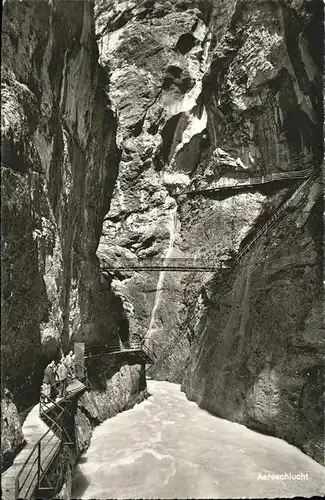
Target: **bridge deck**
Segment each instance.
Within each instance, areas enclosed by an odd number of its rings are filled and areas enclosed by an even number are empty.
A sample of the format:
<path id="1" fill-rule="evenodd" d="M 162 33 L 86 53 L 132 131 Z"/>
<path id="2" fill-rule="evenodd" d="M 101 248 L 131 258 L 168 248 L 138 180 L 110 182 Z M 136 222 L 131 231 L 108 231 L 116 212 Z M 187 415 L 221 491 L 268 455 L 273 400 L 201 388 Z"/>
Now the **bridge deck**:
<path id="1" fill-rule="evenodd" d="M 71 399 L 75 396 L 82 392 L 86 387 L 84 384 L 77 379 L 75 379 L 67 386 L 66 391 L 66 395 L 63 397 L 56 399 L 56 404 L 60 405 L 66 401 Z M 55 405 L 55 404 L 50 402 L 51 403 L 47 403 L 47 405 L 42 407 L 42 411 L 43 413 L 47 413 L 56 406 Z"/>
<path id="2" fill-rule="evenodd" d="M 217 259 L 212 258 L 182 257 L 172 258 L 144 258 L 140 259 L 136 258 L 121 258 L 118 263 L 113 263 L 106 265 L 106 269 L 114 271 L 118 270 L 137 271 L 160 271 L 164 270 L 166 271 L 189 272 L 193 271 L 198 272 L 214 272 L 221 267 L 227 267 L 228 264 Z"/>

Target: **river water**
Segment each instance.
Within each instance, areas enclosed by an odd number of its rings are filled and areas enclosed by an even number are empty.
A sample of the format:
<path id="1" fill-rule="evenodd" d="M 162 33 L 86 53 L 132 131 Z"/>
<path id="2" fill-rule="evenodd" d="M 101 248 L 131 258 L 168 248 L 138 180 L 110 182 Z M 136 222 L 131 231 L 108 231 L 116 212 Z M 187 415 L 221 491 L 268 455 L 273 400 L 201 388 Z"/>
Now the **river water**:
<path id="1" fill-rule="evenodd" d="M 151 396 L 144 402 L 106 421 L 96 428 L 89 448 L 82 456 L 75 470 L 72 494 L 73 498 L 87 499 L 178 498 L 265 498 L 320 495 L 324 490 L 324 468 L 296 448 L 279 439 L 259 434 L 240 425 L 216 417 L 201 409 L 193 402 L 188 401 L 178 385 L 166 382 L 148 381 L 148 389 Z M 273 476 L 286 474 L 286 478 Z"/>

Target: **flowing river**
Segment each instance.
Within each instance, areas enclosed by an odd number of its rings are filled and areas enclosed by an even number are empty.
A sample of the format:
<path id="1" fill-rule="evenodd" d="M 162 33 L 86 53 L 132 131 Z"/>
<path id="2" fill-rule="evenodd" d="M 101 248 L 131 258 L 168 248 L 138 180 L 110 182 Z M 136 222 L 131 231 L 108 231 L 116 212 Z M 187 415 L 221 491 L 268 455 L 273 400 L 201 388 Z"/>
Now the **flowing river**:
<path id="1" fill-rule="evenodd" d="M 151 395 L 146 401 L 104 422 L 95 429 L 89 449 L 83 454 L 74 472 L 72 498 L 88 499 L 177 498 L 265 498 L 321 495 L 324 491 L 324 468 L 296 448 L 279 439 L 254 432 L 241 425 L 218 418 L 201 409 L 193 402 L 188 401 L 177 384 L 148 380 L 148 390 Z"/>

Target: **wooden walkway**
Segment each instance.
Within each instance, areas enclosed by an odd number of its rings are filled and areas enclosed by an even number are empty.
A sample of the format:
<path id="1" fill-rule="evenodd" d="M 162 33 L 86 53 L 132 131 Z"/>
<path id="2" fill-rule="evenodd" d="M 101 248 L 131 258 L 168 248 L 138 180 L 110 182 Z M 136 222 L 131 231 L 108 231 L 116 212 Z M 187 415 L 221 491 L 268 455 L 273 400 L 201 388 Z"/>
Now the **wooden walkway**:
<path id="1" fill-rule="evenodd" d="M 41 451 L 43 456 L 42 461 L 42 468 L 47 469 L 58 451 L 60 447 L 60 439 L 49 428 L 43 421 L 39 414 L 39 404 L 37 404 L 28 415 L 24 423 L 22 428 L 25 439 L 27 443 L 14 460 L 13 464 L 1 477 L 3 497 L 6 500 L 15 500 L 19 497 L 28 499 L 31 498 L 38 484 L 38 449 L 37 445 L 43 436 L 47 433 L 46 437 L 42 440 Z M 24 467 L 24 466 L 29 461 L 30 467 Z M 16 483 L 19 477 L 19 485 Z"/>
<path id="2" fill-rule="evenodd" d="M 37 490 L 40 483 L 61 447 L 62 439 L 62 433 L 56 431 L 60 429 L 58 424 L 51 429 L 42 419 L 40 415 L 40 406 L 38 403 L 29 413 L 22 427 L 26 445 L 16 457 L 12 465 L 3 473 L 1 478 L 2 488 L 2 495 L 4 500 L 15 500 L 18 498 L 23 498 L 29 500 L 33 498 Z M 64 406 L 65 402 L 79 394 L 85 389 L 85 385 L 78 380 L 73 380 L 67 387 L 67 395 L 63 398 L 57 399 L 56 404 L 48 402 L 45 412 L 42 408 L 43 413 L 49 414 L 56 405 Z"/>
<path id="3" fill-rule="evenodd" d="M 66 395 L 67 396 L 56 399 L 55 403 L 62 406 L 63 403 L 68 399 L 70 399 L 81 392 L 85 389 L 85 385 L 77 379 L 74 379 L 67 387 L 66 391 Z M 42 408 L 43 413 L 49 413 L 56 405 L 53 403 L 47 403 L 47 405 Z"/>
<path id="4" fill-rule="evenodd" d="M 85 351 L 85 359 L 94 358 L 92 357 L 107 355 L 112 356 L 116 356 L 119 358 L 123 358 L 127 359 L 129 364 L 140 364 L 138 363 L 153 364 L 156 360 L 156 356 L 147 346 L 142 343 L 138 342 L 130 342 L 128 346 L 122 348 L 118 345 L 97 345 L 89 346 Z"/>

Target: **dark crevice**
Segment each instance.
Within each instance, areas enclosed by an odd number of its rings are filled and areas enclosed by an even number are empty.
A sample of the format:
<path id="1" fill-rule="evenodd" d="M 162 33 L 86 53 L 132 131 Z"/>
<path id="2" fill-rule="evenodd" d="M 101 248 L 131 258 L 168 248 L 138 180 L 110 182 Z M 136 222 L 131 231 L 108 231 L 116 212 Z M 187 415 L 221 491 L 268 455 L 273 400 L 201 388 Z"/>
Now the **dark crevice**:
<path id="1" fill-rule="evenodd" d="M 175 66 L 168 66 L 167 73 L 164 80 L 162 88 L 165 90 L 170 88 L 173 85 L 179 88 L 180 91 L 185 94 L 193 85 L 194 83 L 188 73 L 183 71 L 182 68 Z"/>
<path id="2" fill-rule="evenodd" d="M 181 35 L 175 47 L 175 51 L 177 51 L 184 55 L 190 51 L 195 45 L 196 41 L 195 37 L 191 34 L 189 33 Z"/>
<path id="3" fill-rule="evenodd" d="M 146 249 L 153 245 L 154 244 L 156 239 L 155 235 L 152 235 L 144 241 L 141 245 L 141 249 Z"/>
<path id="4" fill-rule="evenodd" d="M 143 129 L 143 125 L 146 117 L 146 112 L 132 127 L 132 132 L 134 137 L 138 137 L 141 133 Z"/>
<path id="5" fill-rule="evenodd" d="M 21 173 L 27 173 L 28 167 L 25 160 L 26 156 L 25 149 L 25 144 L 23 140 L 15 141 L 13 134 L 8 132 L 7 135 L 2 137 L 1 146 L 2 153 L 2 157 L 1 161 L 5 164 L 5 166 L 10 168 Z"/>
<path id="6" fill-rule="evenodd" d="M 163 129 L 161 134 L 163 143 L 162 146 L 162 155 L 164 163 L 167 163 L 175 131 L 181 117 L 182 113 L 179 113 L 179 114 L 172 116 L 166 123 Z"/>

